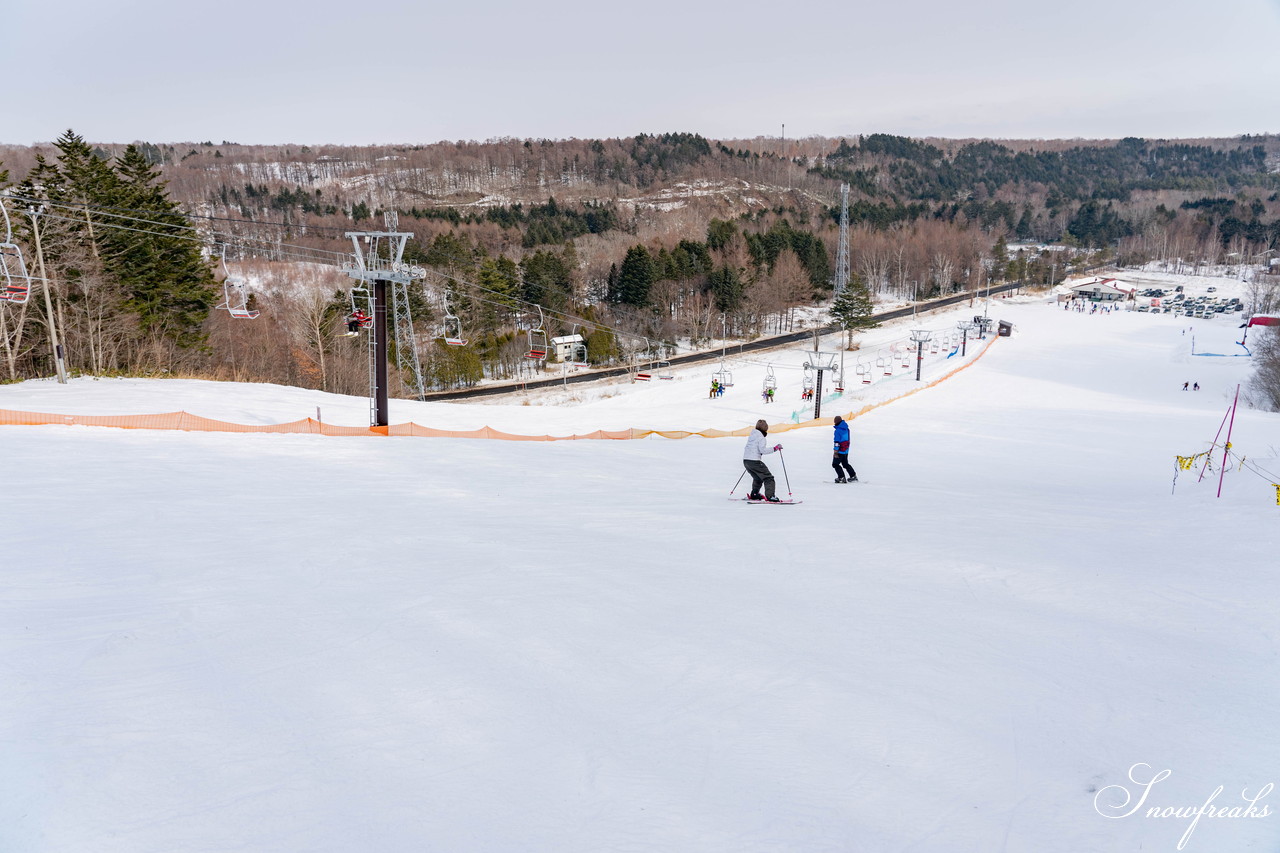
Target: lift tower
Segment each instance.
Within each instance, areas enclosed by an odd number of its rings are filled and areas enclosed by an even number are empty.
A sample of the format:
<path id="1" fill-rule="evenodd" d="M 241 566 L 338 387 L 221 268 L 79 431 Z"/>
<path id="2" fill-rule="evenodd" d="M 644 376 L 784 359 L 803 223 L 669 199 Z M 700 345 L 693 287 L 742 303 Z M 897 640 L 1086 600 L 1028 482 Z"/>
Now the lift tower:
<path id="1" fill-rule="evenodd" d="M 407 289 L 410 281 L 426 276 L 426 270 L 403 263 L 404 248 L 412 233 L 396 231 L 397 218 L 389 213 L 386 224 L 389 230 L 370 232 L 346 232 L 354 244 L 352 260 L 344 264 L 344 271 L 353 279 L 369 283 L 373 312 L 373 335 L 370 341 L 371 423 L 375 427 L 389 426 L 388 381 L 389 336 L 388 331 L 388 284 L 392 287 L 399 360 L 410 357 L 418 392 L 422 394 L 422 379 L 408 314 Z M 401 330 L 400 325 L 408 325 L 406 330 Z"/>
<path id="2" fill-rule="evenodd" d="M 848 217 L 848 201 L 850 185 L 846 183 L 841 185 L 841 209 L 838 248 L 833 286 L 834 294 L 837 296 L 844 292 L 848 285 L 850 277 L 850 255 Z"/>

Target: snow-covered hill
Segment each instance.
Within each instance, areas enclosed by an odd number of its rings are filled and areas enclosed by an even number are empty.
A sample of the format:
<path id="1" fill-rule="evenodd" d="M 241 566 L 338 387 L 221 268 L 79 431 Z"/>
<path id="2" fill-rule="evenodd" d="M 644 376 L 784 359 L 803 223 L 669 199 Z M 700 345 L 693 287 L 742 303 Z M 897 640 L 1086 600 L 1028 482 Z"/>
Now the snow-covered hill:
<path id="1" fill-rule="evenodd" d="M 923 851 L 1174 850 L 1190 827 L 1186 850 L 1270 850 L 1278 833 L 1274 794 L 1263 794 L 1250 818 L 1245 800 L 1276 780 L 1280 751 L 1266 724 L 1276 703 L 1277 491 L 1252 469 L 1205 475 L 1175 471 L 1174 460 L 1210 447 L 1249 360 L 1192 355 L 1230 350 L 1239 323 L 1123 313 L 1082 315 L 1030 297 L 990 307 L 1017 330 L 948 381 L 874 410 L 852 422 L 859 486 L 830 485 L 830 428 L 787 431 L 769 465 L 802 505 L 764 508 L 726 500 L 740 472 L 741 439 L 544 442 L 154 432 L 58 426 L 0 428 L 9 505 L 0 632 L 1 849 L 33 853 L 174 853 L 178 851 Z M 728 361 L 737 381 L 723 399 L 707 400 L 708 372 L 486 404 L 392 403 L 392 421 L 542 434 L 627 426 L 696 429 L 800 418 L 798 355 L 778 355 L 779 403 L 760 401 L 765 359 Z M 241 423 L 271 423 L 310 416 L 359 425 L 368 401 L 276 387 L 173 381 L 83 381 L 0 386 L 0 409 L 107 414 L 182 410 Z M 1232 448 L 1266 470 L 1280 473 L 1280 416 L 1239 408 Z M 905 373 L 823 406 L 829 415 L 910 390 L 915 378 Z M 1212 806 L 1241 807 L 1220 817 L 1146 816 L 1148 807 L 1200 808 L 1223 785 Z M 1135 814 L 1120 801 L 1166 768 Z M 956 364 L 940 356 L 926 363 L 926 381 Z M 975 309 L 928 320 L 941 329 Z"/>

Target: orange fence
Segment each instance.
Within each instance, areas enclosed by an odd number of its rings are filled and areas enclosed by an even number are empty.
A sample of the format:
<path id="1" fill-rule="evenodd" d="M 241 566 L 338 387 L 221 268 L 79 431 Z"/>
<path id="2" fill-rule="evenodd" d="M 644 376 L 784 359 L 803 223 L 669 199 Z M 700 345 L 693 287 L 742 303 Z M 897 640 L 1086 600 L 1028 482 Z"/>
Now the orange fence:
<path id="1" fill-rule="evenodd" d="M 310 418 L 286 423 L 266 425 L 246 425 L 220 421 L 182 412 L 142 415 L 66 415 L 16 411 L 0 409 L 0 425 L 64 425 L 110 427 L 134 429 L 251 433 L 310 434 L 330 436 L 365 436 L 374 435 L 490 439 L 516 441 L 613 440 L 641 439 L 655 436 L 669 439 L 739 437 L 749 436 L 754 425 L 732 430 L 705 429 L 697 431 L 636 429 L 602 430 L 563 436 L 542 435 L 534 436 L 507 433 L 488 427 L 469 430 L 448 430 L 425 427 L 412 422 L 381 427 L 353 427 L 332 425 Z M 878 408 L 939 384 L 975 363 L 998 338 L 993 337 L 975 357 L 939 378 L 897 396 L 843 415 L 844 420 L 852 420 Z M 772 433 L 832 424 L 832 416 L 798 423 L 780 423 L 769 426 Z"/>

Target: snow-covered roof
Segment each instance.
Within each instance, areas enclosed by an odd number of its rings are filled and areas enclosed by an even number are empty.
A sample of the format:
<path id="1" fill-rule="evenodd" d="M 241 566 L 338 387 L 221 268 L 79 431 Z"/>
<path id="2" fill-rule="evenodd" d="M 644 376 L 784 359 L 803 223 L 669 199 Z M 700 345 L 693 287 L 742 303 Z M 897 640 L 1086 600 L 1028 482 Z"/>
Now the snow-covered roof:
<path id="1" fill-rule="evenodd" d="M 1134 288 L 1114 279 L 1104 279 L 1097 278 L 1071 285 L 1071 291 L 1085 291 L 1093 293 L 1111 293 L 1130 294 L 1134 292 Z"/>
<path id="2" fill-rule="evenodd" d="M 553 337 L 550 342 L 554 345 L 560 345 L 572 343 L 580 343 L 584 340 L 582 336 L 578 334 L 573 334 L 573 335 Z"/>

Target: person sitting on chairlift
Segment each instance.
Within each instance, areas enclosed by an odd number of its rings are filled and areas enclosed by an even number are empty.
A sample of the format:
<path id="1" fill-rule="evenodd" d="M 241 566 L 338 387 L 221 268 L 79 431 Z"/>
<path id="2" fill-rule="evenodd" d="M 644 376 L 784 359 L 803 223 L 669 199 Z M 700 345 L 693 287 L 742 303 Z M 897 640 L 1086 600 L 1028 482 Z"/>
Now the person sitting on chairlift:
<path id="1" fill-rule="evenodd" d="M 371 319 L 366 313 L 359 309 L 357 309 L 347 316 L 347 331 L 346 336 L 354 336 L 358 334 L 361 328 L 366 327 Z"/>

